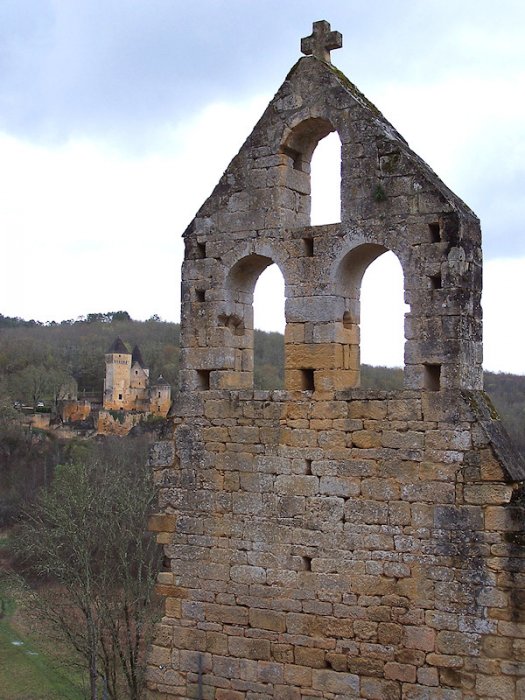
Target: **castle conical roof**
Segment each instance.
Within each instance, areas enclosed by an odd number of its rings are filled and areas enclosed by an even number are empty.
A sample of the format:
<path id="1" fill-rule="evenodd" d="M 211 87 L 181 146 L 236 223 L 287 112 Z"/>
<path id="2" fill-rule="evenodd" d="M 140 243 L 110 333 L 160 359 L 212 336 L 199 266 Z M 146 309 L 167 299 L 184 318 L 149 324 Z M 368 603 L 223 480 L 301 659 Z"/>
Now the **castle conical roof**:
<path id="1" fill-rule="evenodd" d="M 132 352 L 132 364 L 138 363 L 144 370 L 146 368 L 140 349 L 138 345 L 135 345 Z"/>
<path id="2" fill-rule="evenodd" d="M 156 381 L 155 380 L 154 386 L 167 386 L 167 387 L 171 386 L 164 378 L 162 374 L 160 374 Z"/>
<path id="3" fill-rule="evenodd" d="M 129 351 L 120 337 L 117 337 L 108 350 L 106 354 L 130 354 Z"/>

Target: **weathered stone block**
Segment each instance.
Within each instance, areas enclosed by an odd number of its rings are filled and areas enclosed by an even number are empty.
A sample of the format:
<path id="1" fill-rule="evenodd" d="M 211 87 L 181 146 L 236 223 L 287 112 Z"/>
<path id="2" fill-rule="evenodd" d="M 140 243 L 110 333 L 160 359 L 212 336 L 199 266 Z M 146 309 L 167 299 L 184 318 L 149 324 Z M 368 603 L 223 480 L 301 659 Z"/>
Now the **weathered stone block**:
<path id="1" fill-rule="evenodd" d="M 491 485 L 485 484 L 479 484 L 475 485 L 466 485 L 464 489 L 464 498 L 467 503 L 476 504 L 504 504 L 509 502 L 512 496 L 512 486 L 503 484 L 495 484 Z"/>
<path id="2" fill-rule="evenodd" d="M 306 368 L 317 369 L 343 369 L 343 346 L 338 344 L 296 344 L 296 345 L 286 345 L 286 364 L 289 369 L 302 369 Z"/>
<path id="3" fill-rule="evenodd" d="M 380 432 L 365 430 L 352 432 L 352 443 L 354 447 L 361 449 L 368 449 L 380 447 L 382 440 L 382 436 Z"/>
<path id="4" fill-rule="evenodd" d="M 148 530 L 151 532 L 175 532 L 177 523 L 177 516 L 172 514 L 158 514 L 150 516 L 148 523 Z"/>
<path id="5" fill-rule="evenodd" d="M 285 312 L 288 322 L 295 323 L 307 322 L 318 323 L 332 322 L 334 318 L 342 318 L 345 310 L 343 298 L 334 296 L 312 296 L 314 297 L 288 298 L 286 302 Z"/>
<path id="6" fill-rule="evenodd" d="M 353 674 L 347 673 L 343 673 L 330 670 L 314 670 L 312 676 L 312 687 L 315 689 L 343 695 L 345 697 L 359 697 L 359 677 Z"/>
<path id="7" fill-rule="evenodd" d="M 269 660 L 271 657 L 269 640 L 261 639 L 251 639 L 240 637 L 235 637 L 231 636 L 228 641 L 228 648 L 229 652 L 232 656 L 245 659 L 264 660 Z"/>
<path id="8" fill-rule="evenodd" d="M 287 664 L 284 669 L 285 681 L 286 683 L 306 688 L 311 687 L 312 681 L 312 667 L 309 665 L 302 665 L 298 664 Z M 296 658 L 299 651 L 299 657 L 306 648 L 297 647 L 296 650 Z M 322 653 L 322 660 L 324 664 L 324 653 L 320 650 L 313 650 Z"/>
<path id="9" fill-rule="evenodd" d="M 399 644 L 403 636 L 403 627 L 399 624 L 383 622 L 378 625 L 378 640 L 380 644 Z"/>
<path id="10" fill-rule="evenodd" d="M 386 418 L 388 407 L 387 403 L 384 401 L 368 400 L 365 401 L 361 400 L 354 400 L 349 405 L 349 414 L 350 418 L 364 418 L 369 419 L 382 420 Z"/>
<path id="11" fill-rule="evenodd" d="M 299 668 L 304 666 L 308 667 L 308 675 L 311 680 L 313 677 L 313 671 L 310 669 L 323 669 L 325 666 L 325 656 L 326 652 L 322 649 L 301 646 L 295 648 L 295 662 Z M 300 671 L 301 675 L 304 676 L 304 671 Z M 288 669 L 288 677 L 291 675 Z M 310 685 L 312 682 L 310 679 Z"/>
<path id="12" fill-rule="evenodd" d="M 359 371 L 352 369 L 339 369 L 335 370 L 325 369 L 318 369 L 315 372 L 314 384 L 317 391 L 338 391 L 357 386 L 359 382 Z"/>
<path id="13" fill-rule="evenodd" d="M 215 695 L 215 700 L 244 700 L 245 696 L 244 692 L 232 690 L 233 689 L 217 688 Z"/>
<path id="14" fill-rule="evenodd" d="M 285 617 L 282 613 L 269 610 L 252 608 L 249 613 L 249 621 L 251 627 L 280 632 L 284 632 L 286 629 L 286 621 Z"/>
<path id="15" fill-rule="evenodd" d="M 160 441 L 153 444 L 149 453 L 148 465 L 154 468 L 168 467 L 173 465 L 175 458 L 175 446 L 173 441 Z"/>
<path id="16" fill-rule="evenodd" d="M 435 630 L 424 627 L 418 627 L 406 626 L 404 632 L 404 645 L 409 649 L 417 649 L 429 652 L 434 650 L 436 638 Z"/>
<path id="17" fill-rule="evenodd" d="M 475 690 L 479 697 L 488 697 L 496 699 L 506 700 L 510 698 L 517 697 L 515 694 L 516 686 L 515 679 L 510 677 L 504 677 L 500 676 L 496 677 L 492 676 L 478 675 L 476 679 L 476 683 Z"/>
<path id="18" fill-rule="evenodd" d="M 433 666 L 444 668 L 461 668 L 464 663 L 464 659 L 460 656 L 448 654 L 429 653 L 426 658 L 427 663 Z"/>
<path id="19" fill-rule="evenodd" d="M 384 668 L 385 678 L 388 679 L 397 680 L 406 683 L 415 683 L 417 675 L 417 670 L 415 666 L 407 664 L 403 664 L 395 662 L 387 662 Z"/>
<path id="20" fill-rule="evenodd" d="M 401 689 L 400 685 L 397 681 L 385 680 L 381 679 L 365 677 L 361 679 L 361 696 L 370 700 L 400 700 L 401 696 Z"/>
<path id="21" fill-rule="evenodd" d="M 275 491 L 277 493 L 295 496 L 312 496 L 319 492 L 319 480 L 317 476 L 291 475 L 284 475 L 282 476 L 277 476 L 275 483 Z"/>

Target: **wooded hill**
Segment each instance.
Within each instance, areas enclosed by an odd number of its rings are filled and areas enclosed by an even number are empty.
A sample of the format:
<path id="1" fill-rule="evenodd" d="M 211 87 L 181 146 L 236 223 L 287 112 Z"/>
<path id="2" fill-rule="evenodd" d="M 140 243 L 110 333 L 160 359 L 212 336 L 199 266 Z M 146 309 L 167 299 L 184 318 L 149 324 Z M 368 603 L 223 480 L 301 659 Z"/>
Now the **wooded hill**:
<path id="1" fill-rule="evenodd" d="M 101 395 L 105 371 L 104 354 L 118 335 L 131 347 L 138 343 L 153 380 L 161 373 L 176 388 L 178 368 L 179 325 L 162 321 L 155 316 L 144 322 L 132 320 L 126 311 L 89 314 L 81 319 L 45 324 L 0 315 L 0 398 L 4 405 L 18 401 L 34 406 L 40 401 L 50 404 L 57 395 L 59 387 L 72 377 L 77 381 L 79 394 L 95 392 Z M 485 372 L 485 387 L 517 447 L 525 454 L 525 376 Z M 284 348 L 282 334 L 255 331 L 255 388 L 273 389 L 282 388 L 284 372 Z M 403 370 L 381 367 L 371 367 L 364 365 L 362 369 L 362 387 L 390 390 L 402 387 Z"/>

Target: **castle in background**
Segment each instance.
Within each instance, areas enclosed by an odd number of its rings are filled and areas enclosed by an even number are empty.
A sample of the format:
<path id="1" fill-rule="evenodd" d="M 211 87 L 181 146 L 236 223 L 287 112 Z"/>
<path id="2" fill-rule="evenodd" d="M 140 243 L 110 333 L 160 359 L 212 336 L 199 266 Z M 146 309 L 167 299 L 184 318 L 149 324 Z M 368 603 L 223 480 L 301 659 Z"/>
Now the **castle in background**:
<path id="1" fill-rule="evenodd" d="M 171 385 L 160 375 L 154 383 L 150 384 L 149 375 L 149 369 L 145 366 L 140 349 L 136 344 L 131 354 L 121 338 L 117 337 L 105 355 L 106 369 L 103 397 L 103 410 L 119 410 L 149 413 L 154 415 L 167 416 L 171 403 Z"/>
<path id="2" fill-rule="evenodd" d="M 136 344 L 131 353 L 121 338 L 117 337 L 105 354 L 106 369 L 102 399 L 85 398 L 81 399 L 74 396 L 60 402 L 59 414 L 64 426 L 92 421 L 96 434 L 108 434 L 125 435 L 136 425 L 142 422 L 145 417 L 166 417 L 171 406 L 171 385 L 160 375 L 155 382 L 150 383 L 149 370 L 145 365 L 140 349 Z M 46 418 L 49 424 L 49 413 Z M 45 429 L 45 425 L 38 426 Z"/>

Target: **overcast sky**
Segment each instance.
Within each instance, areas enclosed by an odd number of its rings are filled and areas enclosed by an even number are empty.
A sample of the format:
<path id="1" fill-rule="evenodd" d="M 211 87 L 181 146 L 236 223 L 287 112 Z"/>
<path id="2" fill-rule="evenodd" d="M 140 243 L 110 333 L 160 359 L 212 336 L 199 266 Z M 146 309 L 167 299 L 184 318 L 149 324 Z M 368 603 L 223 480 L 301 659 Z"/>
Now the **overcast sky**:
<path id="1" fill-rule="evenodd" d="M 485 367 L 525 374 L 525 333 L 518 310 L 525 297 L 525 2 L 521 0 L 305 0 L 194 0 L 192 4 L 175 0 L 0 0 L 0 229 L 3 242 L 0 313 L 45 321 L 73 318 L 92 312 L 124 309 L 139 320 L 157 314 L 168 320 L 179 320 L 181 235 L 300 54 L 300 38 L 311 33 L 312 21 L 325 18 L 343 34 L 344 49 L 332 52 L 332 60 L 381 110 L 415 150 L 480 217 L 484 235 L 485 273 Z M 363 305 L 363 360 L 386 364 L 401 364 L 402 303 L 385 315 L 397 326 L 398 342 L 393 344 L 385 319 L 384 280 L 401 276 L 386 258 L 366 275 Z M 280 327 L 278 299 L 266 315 L 256 305 L 256 320 L 266 328 Z M 388 334 L 380 340 L 375 330 L 380 327 Z M 398 347 L 385 355 L 385 347 Z"/>

